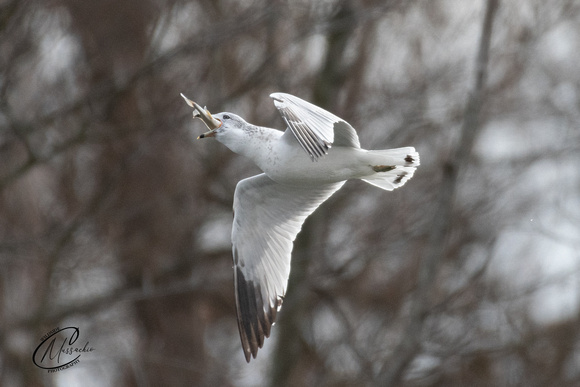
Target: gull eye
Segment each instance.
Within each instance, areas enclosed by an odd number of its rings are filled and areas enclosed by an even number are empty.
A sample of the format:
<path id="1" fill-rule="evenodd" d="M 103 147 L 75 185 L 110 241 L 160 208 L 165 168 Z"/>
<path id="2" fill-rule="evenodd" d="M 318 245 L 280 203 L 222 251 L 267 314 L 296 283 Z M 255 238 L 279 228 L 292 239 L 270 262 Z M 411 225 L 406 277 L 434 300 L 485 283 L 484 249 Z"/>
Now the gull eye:
<path id="1" fill-rule="evenodd" d="M 225 119 L 229 119 L 232 118 L 228 115 L 223 115 L 222 117 Z"/>

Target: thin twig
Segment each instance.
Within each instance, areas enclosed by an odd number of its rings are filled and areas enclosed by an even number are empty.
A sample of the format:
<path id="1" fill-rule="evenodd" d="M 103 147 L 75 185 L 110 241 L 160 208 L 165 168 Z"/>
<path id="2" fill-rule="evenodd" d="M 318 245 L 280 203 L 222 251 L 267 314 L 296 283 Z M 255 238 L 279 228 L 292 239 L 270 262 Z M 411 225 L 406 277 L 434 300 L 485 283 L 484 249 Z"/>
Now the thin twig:
<path id="1" fill-rule="evenodd" d="M 432 223 L 429 243 L 419 269 L 417 287 L 413 300 L 408 325 L 403 337 L 395 349 L 390 362 L 384 366 L 377 378 L 381 385 L 388 386 L 396 385 L 420 348 L 420 339 L 424 324 L 430 308 L 430 295 L 433 289 L 439 263 L 442 259 L 445 253 L 447 238 L 451 230 L 454 199 L 457 188 L 458 175 L 469 162 L 471 151 L 478 129 L 478 121 L 487 73 L 489 50 L 494 16 L 498 7 L 498 0 L 488 0 L 482 30 L 476 62 L 475 81 L 465 111 L 460 140 L 453 156 L 443 167 L 443 177 L 438 199 L 438 206 Z"/>

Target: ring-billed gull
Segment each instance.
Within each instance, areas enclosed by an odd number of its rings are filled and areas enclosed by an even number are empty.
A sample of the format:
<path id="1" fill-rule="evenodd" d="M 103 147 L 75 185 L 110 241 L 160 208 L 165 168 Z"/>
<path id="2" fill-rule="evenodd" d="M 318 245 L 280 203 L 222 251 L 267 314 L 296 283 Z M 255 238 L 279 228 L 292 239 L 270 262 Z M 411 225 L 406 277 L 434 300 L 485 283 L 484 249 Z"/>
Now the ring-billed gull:
<path id="1" fill-rule="evenodd" d="M 293 243 L 306 218 L 349 179 L 360 179 L 388 191 L 399 187 L 412 177 L 419 162 L 419 156 L 413 147 L 384 150 L 367 150 L 361 149 L 356 131 L 347 122 L 323 109 L 292 95 L 281 93 L 272 93 L 271 98 L 287 126 L 285 131 L 252 125 L 236 114 L 225 112 L 211 115 L 209 111 L 182 95 L 188 104 L 194 108 L 194 117 L 200 118 L 210 130 L 197 138 L 213 137 L 234 152 L 250 158 L 264 173 L 240 181 L 236 187 L 233 200 L 234 218 L 231 238 L 234 266 L 235 297 L 239 330 L 246 361 L 251 359 L 263 345 L 265 337 L 269 337 L 271 327 L 282 304 L 288 282 Z"/>

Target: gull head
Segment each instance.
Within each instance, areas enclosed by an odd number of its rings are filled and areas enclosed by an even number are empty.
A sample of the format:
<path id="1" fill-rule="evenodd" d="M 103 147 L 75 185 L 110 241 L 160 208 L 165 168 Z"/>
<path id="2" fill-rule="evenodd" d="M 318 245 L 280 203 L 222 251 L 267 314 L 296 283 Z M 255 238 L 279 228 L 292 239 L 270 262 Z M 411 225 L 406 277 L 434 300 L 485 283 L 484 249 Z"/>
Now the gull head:
<path id="1" fill-rule="evenodd" d="M 201 135 L 197 138 L 213 137 L 217 140 L 232 149 L 233 144 L 238 144 L 245 143 L 249 134 L 247 129 L 250 125 L 242 118 L 235 114 L 227 112 L 223 112 L 213 115 L 214 118 L 220 122 L 220 126 Z"/>
<path id="2" fill-rule="evenodd" d="M 256 143 L 252 140 L 254 137 L 252 127 L 254 126 L 249 124 L 242 118 L 235 114 L 227 112 L 224 112 L 213 115 L 214 119 L 220 121 L 221 125 L 217 128 L 203 134 L 198 137 L 199 138 L 213 137 L 232 151 L 238 154 L 251 158 L 254 153 L 253 145 Z"/>
<path id="3" fill-rule="evenodd" d="M 194 108 L 193 117 L 201 119 L 210 130 L 198 136 L 198 139 L 209 137 L 214 137 L 219 140 L 225 137 L 231 137 L 233 138 L 246 135 L 243 129 L 248 123 L 236 114 L 223 112 L 213 115 L 205 107 L 203 108 L 195 102 L 187 98 L 185 95 L 181 94 L 188 105 Z"/>

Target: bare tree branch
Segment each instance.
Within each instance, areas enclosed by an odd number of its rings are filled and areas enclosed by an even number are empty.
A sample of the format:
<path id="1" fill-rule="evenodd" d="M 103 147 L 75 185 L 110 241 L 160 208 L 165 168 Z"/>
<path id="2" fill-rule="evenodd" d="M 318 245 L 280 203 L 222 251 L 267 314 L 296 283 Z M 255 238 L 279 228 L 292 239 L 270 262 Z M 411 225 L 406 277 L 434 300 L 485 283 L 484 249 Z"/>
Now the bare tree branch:
<path id="1" fill-rule="evenodd" d="M 437 201 L 437 210 L 432 222 L 430 239 L 419 269 L 416 291 L 414 295 L 408 325 L 403 337 L 393 352 L 394 354 L 378 375 L 377 379 L 383 386 L 393 386 L 398 384 L 405 370 L 416 355 L 421 345 L 421 334 L 424 322 L 428 314 L 431 302 L 431 292 L 436 281 L 438 264 L 444 257 L 447 239 L 452 225 L 453 208 L 458 178 L 461 171 L 469 162 L 472 146 L 477 133 L 479 113 L 481 107 L 487 73 L 488 60 L 493 21 L 498 5 L 498 0 L 488 0 L 485 14 L 476 62 L 475 81 L 465 111 L 460 140 L 455 149 L 454 155 L 443 168 L 443 178 Z"/>

